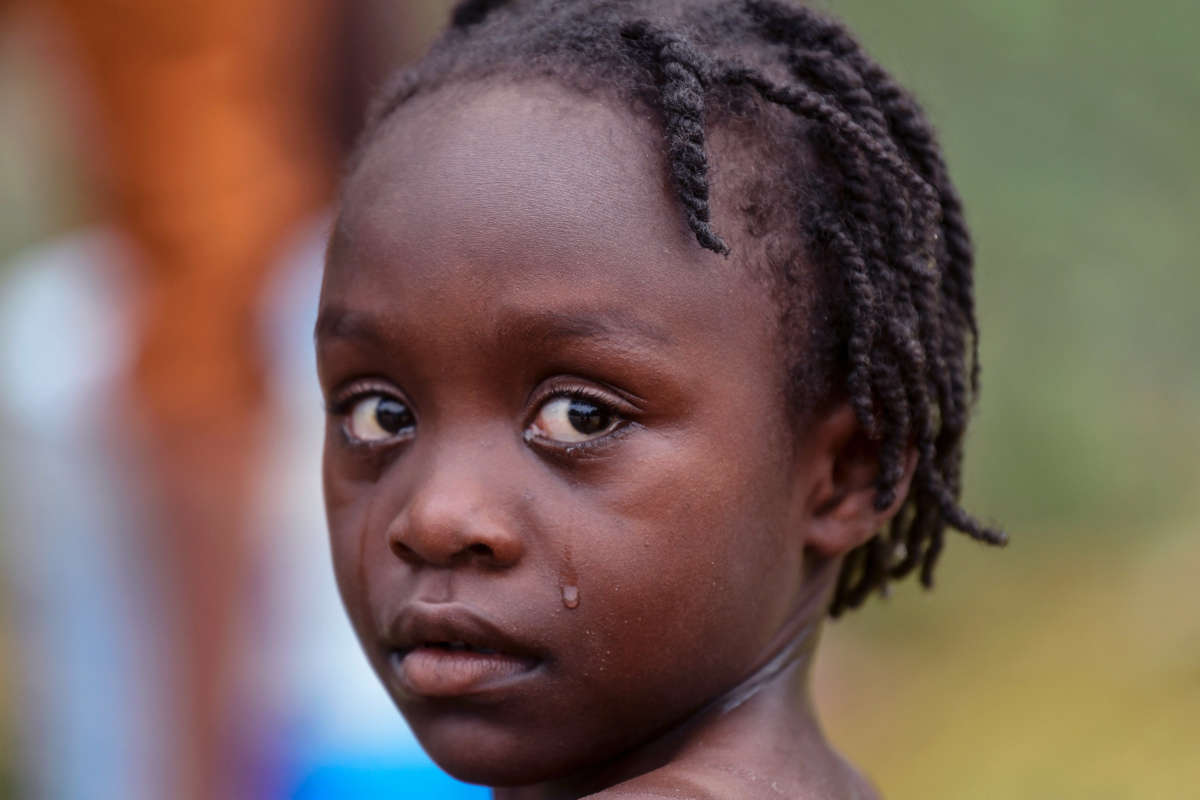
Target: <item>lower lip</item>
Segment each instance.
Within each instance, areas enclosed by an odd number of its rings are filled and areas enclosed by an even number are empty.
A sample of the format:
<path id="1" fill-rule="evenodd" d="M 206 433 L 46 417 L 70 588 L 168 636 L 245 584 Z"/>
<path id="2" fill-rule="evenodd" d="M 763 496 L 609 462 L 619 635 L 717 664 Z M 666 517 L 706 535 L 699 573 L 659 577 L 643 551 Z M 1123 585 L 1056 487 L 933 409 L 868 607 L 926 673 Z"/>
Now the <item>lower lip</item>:
<path id="1" fill-rule="evenodd" d="M 393 653 L 391 657 L 392 664 L 405 688 L 415 695 L 432 698 L 454 697 L 472 694 L 499 687 L 531 671 L 536 664 L 528 660 L 502 654 L 487 654 L 464 650 L 454 651 L 441 648 L 420 647 L 403 654 Z"/>

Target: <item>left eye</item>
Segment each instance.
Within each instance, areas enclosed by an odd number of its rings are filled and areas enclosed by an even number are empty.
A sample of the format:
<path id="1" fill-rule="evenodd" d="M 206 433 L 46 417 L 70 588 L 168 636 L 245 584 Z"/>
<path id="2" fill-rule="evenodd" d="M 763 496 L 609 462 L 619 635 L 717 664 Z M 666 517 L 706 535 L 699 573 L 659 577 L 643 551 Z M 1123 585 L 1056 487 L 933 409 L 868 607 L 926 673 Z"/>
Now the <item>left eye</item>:
<path id="1" fill-rule="evenodd" d="M 611 409 L 597 402 L 579 396 L 561 396 L 552 398 L 542 406 L 530 427 L 530 433 L 545 439 L 567 443 L 577 443 L 596 439 L 614 430 L 621 421 L 620 417 Z"/>

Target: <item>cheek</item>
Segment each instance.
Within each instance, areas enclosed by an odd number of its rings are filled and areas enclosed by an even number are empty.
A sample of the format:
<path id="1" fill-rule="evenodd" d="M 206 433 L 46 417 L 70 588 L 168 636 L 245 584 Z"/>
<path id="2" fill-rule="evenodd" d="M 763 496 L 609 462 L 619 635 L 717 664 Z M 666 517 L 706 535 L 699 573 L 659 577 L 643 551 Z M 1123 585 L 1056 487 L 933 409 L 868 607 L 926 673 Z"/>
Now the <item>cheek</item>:
<path id="1" fill-rule="evenodd" d="M 576 530 L 591 530 L 595 542 L 582 551 L 593 556 L 578 565 L 584 604 L 591 585 L 603 592 L 602 620 L 595 630 L 607 633 L 602 659 L 612 648 L 637 655 L 623 664 L 644 678 L 651 672 L 677 681 L 681 665 L 705 676 L 696 678 L 696 687 L 707 685 L 709 689 L 739 677 L 749 661 L 756 659 L 785 618 L 788 605 L 800 578 L 800 548 L 791 546 L 781 512 L 783 486 L 779 472 L 763 472 L 759 463 L 716 458 L 710 443 L 701 443 L 693 450 L 666 439 L 642 450 L 617 483 L 593 494 L 590 505 L 592 525 L 582 521 Z"/>
<path id="2" fill-rule="evenodd" d="M 365 599 L 367 594 L 366 551 L 369 542 L 368 521 L 372 484 L 340 478 L 327 454 L 323 464 L 323 486 L 327 524 L 330 536 L 331 554 L 335 577 L 341 599 L 356 630 L 360 631 L 366 615 Z"/>
<path id="3" fill-rule="evenodd" d="M 667 548 L 666 556 L 684 569 L 707 575 L 726 593 L 761 581 L 780 562 L 800 555 L 797 538 L 789 528 L 792 501 L 788 462 L 784 456 L 787 444 L 773 418 L 749 399 L 730 408 L 719 410 L 690 426 L 689 435 L 658 438 L 639 461 L 644 465 L 641 484 L 630 493 L 627 502 L 645 525 L 660 529 L 655 537 Z"/>

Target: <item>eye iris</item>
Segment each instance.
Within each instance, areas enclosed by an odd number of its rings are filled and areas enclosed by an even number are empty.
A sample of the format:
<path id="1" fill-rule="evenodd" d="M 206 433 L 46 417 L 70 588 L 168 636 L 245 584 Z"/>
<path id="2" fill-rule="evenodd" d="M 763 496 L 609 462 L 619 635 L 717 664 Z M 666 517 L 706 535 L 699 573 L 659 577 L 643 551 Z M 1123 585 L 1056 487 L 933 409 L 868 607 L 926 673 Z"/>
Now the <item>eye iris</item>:
<path id="1" fill-rule="evenodd" d="M 396 434 L 412 425 L 412 416 L 407 406 L 396 400 L 382 397 L 378 402 L 375 412 L 376 421 L 380 428 L 390 434 Z"/>
<path id="2" fill-rule="evenodd" d="M 590 402 L 576 399 L 572 401 L 567 411 L 567 416 L 570 423 L 575 430 L 583 434 L 593 434 L 601 432 L 608 428 L 611 423 L 611 414 L 604 409 Z"/>

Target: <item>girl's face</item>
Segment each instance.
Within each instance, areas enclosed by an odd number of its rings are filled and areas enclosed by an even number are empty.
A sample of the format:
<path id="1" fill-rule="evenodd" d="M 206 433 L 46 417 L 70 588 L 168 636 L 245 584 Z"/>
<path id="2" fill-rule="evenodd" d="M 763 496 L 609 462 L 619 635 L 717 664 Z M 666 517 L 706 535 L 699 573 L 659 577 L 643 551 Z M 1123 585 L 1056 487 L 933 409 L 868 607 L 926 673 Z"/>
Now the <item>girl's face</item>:
<path id="1" fill-rule="evenodd" d="M 325 492 L 336 573 L 346 609 L 374 669 L 434 760 L 459 778 L 496 785 L 530 783 L 565 776 L 638 748 L 739 682 L 782 647 L 781 630 L 801 597 L 804 450 L 787 421 L 776 309 L 763 282 L 694 243 L 665 174 L 656 128 L 628 113 L 550 86 L 526 85 L 469 93 L 448 90 L 410 102 L 375 140 L 348 185 L 325 276 L 317 334 L 320 376 L 329 409 L 324 460 Z"/>

